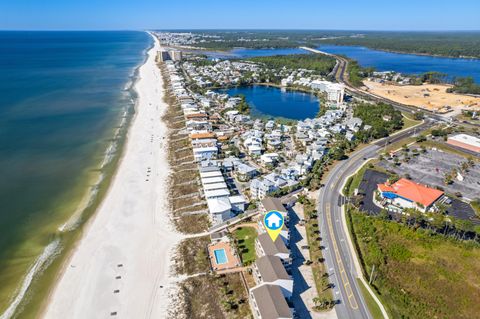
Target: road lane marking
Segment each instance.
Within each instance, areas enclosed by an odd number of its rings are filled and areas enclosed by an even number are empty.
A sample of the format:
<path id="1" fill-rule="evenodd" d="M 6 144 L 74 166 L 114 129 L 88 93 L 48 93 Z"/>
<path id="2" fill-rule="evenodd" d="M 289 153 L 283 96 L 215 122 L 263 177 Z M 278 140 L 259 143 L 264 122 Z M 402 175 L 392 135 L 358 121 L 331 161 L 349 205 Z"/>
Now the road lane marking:
<path id="1" fill-rule="evenodd" d="M 339 268 L 340 274 L 340 278 L 344 286 L 351 309 L 358 309 L 358 304 L 354 295 L 347 275 L 344 266 L 337 244 L 334 234 L 332 221 L 331 216 L 330 204 L 326 202 L 326 210 L 325 212 L 327 217 L 327 221 L 328 227 L 332 241 L 334 253 L 335 253 L 335 258 L 337 262 Z"/>

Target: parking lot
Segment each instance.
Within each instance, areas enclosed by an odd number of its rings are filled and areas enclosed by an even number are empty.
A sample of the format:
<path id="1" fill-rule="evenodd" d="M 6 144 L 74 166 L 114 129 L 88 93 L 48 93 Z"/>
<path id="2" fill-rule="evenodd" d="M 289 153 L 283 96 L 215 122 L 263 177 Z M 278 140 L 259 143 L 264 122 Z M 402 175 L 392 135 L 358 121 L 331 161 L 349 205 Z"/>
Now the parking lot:
<path id="1" fill-rule="evenodd" d="M 373 196 L 378 184 L 383 183 L 388 179 L 388 175 L 382 172 L 367 169 L 359 186 L 359 192 L 363 195 L 363 199 L 360 208 L 364 211 L 377 216 L 382 209 L 373 203 Z M 472 207 L 468 204 L 460 200 L 451 197 L 451 203 L 447 207 L 447 214 L 458 219 L 468 220 L 476 225 L 480 225 L 480 219 L 476 216 Z M 392 215 L 390 216 L 394 217 L 396 216 Z"/>
<path id="2" fill-rule="evenodd" d="M 415 156 L 409 154 L 410 159 L 407 164 L 400 160 L 400 165 L 395 165 L 393 160 L 382 160 L 379 165 L 389 170 L 394 171 L 401 176 L 409 175 L 413 181 L 433 187 L 438 186 L 443 188 L 446 193 L 454 194 L 458 192 L 466 199 L 474 199 L 480 197 L 480 165 L 477 163 L 465 173 L 461 173 L 463 180 L 454 179 L 452 184 L 445 186 L 444 179 L 445 174 L 449 173 L 454 169 L 461 170 L 461 164 L 467 160 L 458 155 L 436 150 L 428 149 L 426 153 Z M 396 153 L 400 159 L 404 158 L 401 151 Z"/>
<path id="3" fill-rule="evenodd" d="M 382 209 L 380 207 L 376 206 L 373 202 L 374 191 L 377 189 L 377 185 L 386 182 L 388 178 L 388 175 L 384 173 L 372 170 L 367 169 L 364 174 L 363 178 L 359 186 L 359 192 L 365 195 L 360 207 L 362 210 L 374 215 L 378 215 Z"/>

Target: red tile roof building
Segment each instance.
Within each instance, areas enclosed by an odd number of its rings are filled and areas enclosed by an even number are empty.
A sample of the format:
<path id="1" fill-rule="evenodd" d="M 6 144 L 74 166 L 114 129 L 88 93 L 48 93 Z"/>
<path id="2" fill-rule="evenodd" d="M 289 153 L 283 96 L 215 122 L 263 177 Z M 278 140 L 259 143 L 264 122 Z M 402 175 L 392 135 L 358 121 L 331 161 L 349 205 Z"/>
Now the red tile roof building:
<path id="1" fill-rule="evenodd" d="M 403 178 L 392 184 L 387 183 L 383 184 L 378 184 L 378 189 L 382 197 L 389 202 L 403 208 L 415 208 L 424 212 L 430 209 L 435 202 L 441 198 L 444 194 L 442 191 L 422 185 Z"/>

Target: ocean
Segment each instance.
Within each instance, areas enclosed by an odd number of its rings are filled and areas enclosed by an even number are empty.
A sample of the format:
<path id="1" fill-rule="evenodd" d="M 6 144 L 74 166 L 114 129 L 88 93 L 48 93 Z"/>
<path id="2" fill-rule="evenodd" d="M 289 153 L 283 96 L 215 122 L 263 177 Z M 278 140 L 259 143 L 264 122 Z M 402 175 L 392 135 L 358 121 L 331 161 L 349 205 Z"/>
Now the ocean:
<path id="1" fill-rule="evenodd" d="M 16 32 L 0 32 L 0 250 L 0 318 L 35 316 L 61 265 L 62 260 L 80 234 L 82 227 L 92 212 L 113 173 L 125 136 L 127 126 L 134 112 L 135 94 L 132 87 L 137 69 L 145 59 L 146 52 L 152 43 L 151 37 L 145 32 Z"/>

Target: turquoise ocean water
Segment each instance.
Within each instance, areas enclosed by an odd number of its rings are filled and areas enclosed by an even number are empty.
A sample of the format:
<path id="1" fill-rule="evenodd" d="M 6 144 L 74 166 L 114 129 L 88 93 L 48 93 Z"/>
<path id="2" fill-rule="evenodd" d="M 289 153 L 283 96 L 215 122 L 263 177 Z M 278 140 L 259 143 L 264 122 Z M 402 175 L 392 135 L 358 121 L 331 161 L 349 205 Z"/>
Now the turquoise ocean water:
<path id="1" fill-rule="evenodd" d="M 38 284 L 37 291 L 46 290 L 46 281 L 42 283 L 41 275 L 54 277 L 48 273 L 48 266 L 68 247 L 68 232 L 73 231 L 87 219 L 82 214 L 82 209 L 91 204 L 112 158 L 118 155 L 121 144 L 123 127 L 127 125 L 134 108 L 135 95 L 131 87 L 135 79 L 135 71 L 144 60 L 146 51 L 152 43 L 151 37 L 144 32 L 0 32 L 0 283 L 0 318 L 6 318 L 26 308 L 26 314 L 35 312 L 28 309 L 28 299 L 34 303 L 34 295 L 30 291 Z"/>

